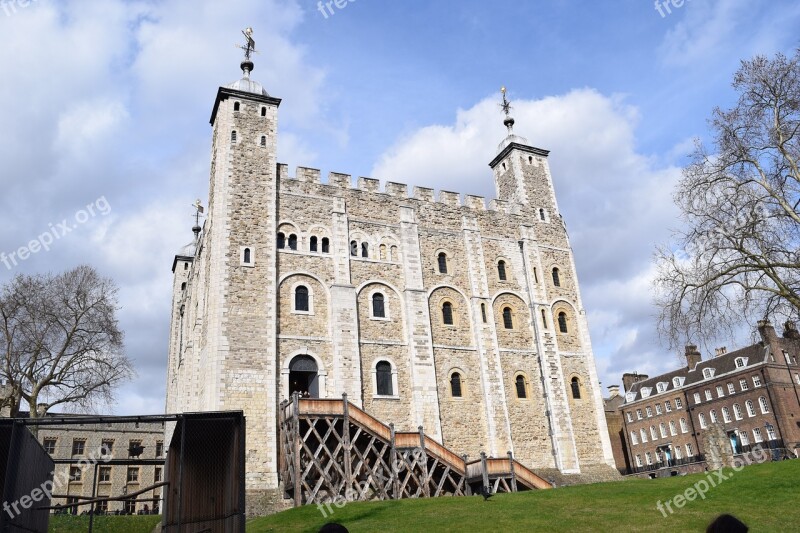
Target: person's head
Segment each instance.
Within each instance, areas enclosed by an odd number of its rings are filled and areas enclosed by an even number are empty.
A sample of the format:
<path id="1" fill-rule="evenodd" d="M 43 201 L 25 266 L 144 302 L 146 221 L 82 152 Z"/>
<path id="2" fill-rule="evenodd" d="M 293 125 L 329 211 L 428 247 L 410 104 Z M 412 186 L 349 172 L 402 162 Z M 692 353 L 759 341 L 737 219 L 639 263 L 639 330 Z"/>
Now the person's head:
<path id="1" fill-rule="evenodd" d="M 323 525 L 319 531 L 319 533 L 349 533 L 346 527 L 342 525 L 335 523 L 328 523 Z"/>
<path id="2" fill-rule="evenodd" d="M 749 528 L 742 522 L 737 519 L 733 516 L 728 514 L 724 514 L 717 517 L 707 528 L 706 533 L 747 533 Z"/>

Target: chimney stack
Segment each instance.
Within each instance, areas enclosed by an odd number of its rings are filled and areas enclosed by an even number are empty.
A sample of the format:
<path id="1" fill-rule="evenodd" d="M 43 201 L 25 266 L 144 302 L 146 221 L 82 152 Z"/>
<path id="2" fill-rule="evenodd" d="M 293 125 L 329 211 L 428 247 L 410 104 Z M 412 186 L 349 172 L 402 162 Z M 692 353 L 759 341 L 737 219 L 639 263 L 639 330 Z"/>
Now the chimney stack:
<path id="1" fill-rule="evenodd" d="M 727 353 L 727 348 L 724 346 L 715 349 L 715 357 L 718 357 Z"/>
<path id="2" fill-rule="evenodd" d="M 764 344 L 769 345 L 777 340 L 777 336 L 773 326 L 769 320 L 761 320 L 757 322 L 758 331 Z"/>
<path id="3" fill-rule="evenodd" d="M 609 399 L 619 396 L 619 392 L 620 388 L 619 385 L 610 385 L 612 386 L 608 386 L 609 394 Z"/>
<path id="4" fill-rule="evenodd" d="M 648 376 L 643 374 L 639 374 L 636 372 L 632 373 L 624 373 L 622 379 L 624 388 L 626 392 L 630 391 L 633 384 L 648 379 Z"/>
<path id="5" fill-rule="evenodd" d="M 685 348 L 685 355 L 687 363 L 687 367 L 689 370 L 693 370 L 697 364 L 702 361 L 702 355 L 698 350 L 696 345 L 687 345 Z"/>
<path id="6" fill-rule="evenodd" d="M 789 339 L 797 340 L 800 339 L 800 332 L 796 327 L 795 323 L 792 321 L 785 321 L 784 326 L 783 337 Z"/>

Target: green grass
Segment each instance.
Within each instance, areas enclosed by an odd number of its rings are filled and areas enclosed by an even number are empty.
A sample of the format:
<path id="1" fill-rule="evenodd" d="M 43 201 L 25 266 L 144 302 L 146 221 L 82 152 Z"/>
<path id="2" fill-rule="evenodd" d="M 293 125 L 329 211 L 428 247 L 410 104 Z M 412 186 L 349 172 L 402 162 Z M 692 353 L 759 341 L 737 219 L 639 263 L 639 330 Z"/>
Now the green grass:
<path id="1" fill-rule="evenodd" d="M 152 515 L 141 516 L 135 515 L 131 516 L 95 516 L 93 531 L 97 533 L 151 533 L 154 528 L 161 520 L 162 516 Z M 88 530 L 89 516 L 54 515 L 50 517 L 48 533 L 84 533 Z"/>
<path id="2" fill-rule="evenodd" d="M 667 502 L 705 478 L 705 474 L 650 480 L 634 480 L 510 494 L 500 494 L 485 503 L 480 496 L 375 502 L 352 502 L 340 509 L 332 507 L 334 514 L 324 518 L 316 506 L 308 506 L 249 521 L 247 533 L 279 532 L 284 533 L 316 532 L 325 522 L 334 521 L 345 525 L 351 533 L 370 532 L 413 532 L 584 531 L 670 531 L 702 531 L 718 514 L 731 513 L 746 523 L 752 532 L 797 530 L 800 523 L 800 506 L 797 502 L 800 472 L 800 459 L 746 467 L 738 473 L 726 468 L 723 473 L 732 476 L 707 492 L 704 500 L 698 498 L 665 517 L 656 508 L 656 501 Z"/>

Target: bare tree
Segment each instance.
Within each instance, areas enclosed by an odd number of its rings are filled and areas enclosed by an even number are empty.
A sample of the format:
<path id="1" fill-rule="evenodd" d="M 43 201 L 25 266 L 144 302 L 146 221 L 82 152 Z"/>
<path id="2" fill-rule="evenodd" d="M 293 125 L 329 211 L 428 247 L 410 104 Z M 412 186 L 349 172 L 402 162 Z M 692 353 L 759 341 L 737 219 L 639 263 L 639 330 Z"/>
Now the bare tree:
<path id="1" fill-rule="evenodd" d="M 123 335 L 116 320 L 117 302 L 117 289 L 112 280 L 100 276 L 91 266 L 80 266 L 73 270 L 54 275 L 19 275 L 0 290 L 0 377 L 6 382 L 11 393 L 6 400 L 13 417 L 17 414 L 23 401 L 29 405 L 31 418 L 38 418 L 54 406 L 63 405 L 83 410 L 92 410 L 100 402 L 111 402 L 115 387 L 133 376 L 132 364 L 123 351 Z"/>
<path id="2" fill-rule="evenodd" d="M 704 342 L 732 334 L 744 324 L 769 317 L 797 318 L 800 308 L 800 169 L 800 52 L 799 48 L 791 59 L 779 53 L 772 59 L 761 56 L 743 62 L 734 77 L 733 86 L 739 94 L 738 103 L 730 110 L 714 109 L 710 124 L 714 133 L 714 152 L 710 153 L 699 141 L 674 195 L 687 229 L 678 233 L 673 244 L 657 249 L 656 302 L 660 310 L 659 331 L 672 348 L 688 340 Z"/>

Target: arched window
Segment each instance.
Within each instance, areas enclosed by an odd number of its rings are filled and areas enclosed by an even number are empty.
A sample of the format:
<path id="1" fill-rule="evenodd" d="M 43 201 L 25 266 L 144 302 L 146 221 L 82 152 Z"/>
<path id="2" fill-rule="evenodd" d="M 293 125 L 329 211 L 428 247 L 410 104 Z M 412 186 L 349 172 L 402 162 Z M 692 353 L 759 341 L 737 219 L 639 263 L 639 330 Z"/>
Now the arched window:
<path id="1" fill-rule="evenodd" d="M 181 290 L 186 290 L 187 283 L 185 282 L 183 282 L 181 286 Z"/>
<path id="2" fill-rule="evenodd" d="M 189 266 L 188 262 L 185 262 L 184 265 L 184 270 L 188 270 L 188 266 Z"/>
<path id="3" fill-rule="evenodd" d="M 236 143 L 237 141 L 237 133 L 235 130 L 231 132 L 231 143 Z"/>
<path id="4" fill-rule="evenodd" d="M 462 382 L 460 373 L 455 372 L 451 375 L 450 380 L 451 396 L 459 398 L 462 397 Z"/>
<path id="5" fill-rule="evenodd" d="M 443 252 L 438 253 L 438 267 L 439 273 L 444 274 L 448 274 L 447 259 L 447 255 Z"/>
<path id="6" fill-rule="evenodd" d="M 361 257 L 364 258 L 368 258 L 369 256 L 369 247 L 368 243 L 364 242 L 361 245 Z"/>
<path id="7" fill-rule="evenodd" d="M 481 308 L 482 320 L 485 324 L 487 322 L 487 318 L 486 307 L 485 303 L 481 303 Z"/>
<path id="8" fill-rule="evenodd" d="M 571 381 L 571 390 L 573 399 L 579 399 L 581 398 L 580 387 L 580 382 L 578 377 L 573 377 Z"/>
<path id="9" fill-rule="evenodd" d="M 298 240 L 296 235 L 294 234 L 290 234 L 288 241 L 288 245 L 291 250 L 297 250 L 297 242 Z"/>
<path id="10" fill-rule="evenodd" d="M 498 262 L 497 266 L 498 274 L 498 278 L 501 282 L 507 280 L 506 271 L 506 266 L 505 261 L 502 260 Z"/>
<path id="11" fill-rule="evenodd" d="M 516 388 L 517 398 L 522 399 L 527 398 L 527 394 L 525 381 L 524 376 L 518 375 L 516 378 Z"/>
<path id="12" fill-rule="evenodd" d="M 243 262 L 248 264 L 251 263 L 251 249 L 249 248 L 245 248 L 243 254 Z"/>
<path id="13" fill-rule="evenodd" d="M 512 311 L 510 307 L 505 307 L 502 312 L 503 322 L 505 329 L 513 329 L 513 324 Z"/>
<path id="14" fill-rule="evenodd" d="M 393 261 L 399 261 L 398 247 L 396 246 L 391 246 L 390 251 L 390 260 Z"/>
<path id="15" fill-rule="evenodd" d="M 558 318 L 559 330 L 562 333 L 568 333 L 567 321 L 567 317 L 566 313 L 562 311 L 558 314 Z"/>
<path id="16" fill-rule="evenodd" d="M 541 315 L 543 327 L 545 329 L 547 329 L 548 325 L 547 322 L 546 313 L 544 309 L 541 310 Z"/>
<path id="17" fill-rule="evenodd" d="M 453 310 L 451 302 L 444 302 L 442 306 L 442 320 L 445 325 L 453 325 Z"/>
<path id="18" fill-rule="evenodd" d="M 769 413 L 769 406 L 766 397 L 762 396 L 763 397 L 759 397 L 759 403 L 760 409 L 763 414 Z"/>
<path id="19" fill-rule="evenodd" d="M 358 253 L 358 245 L 357 241 L 353 240 L 350 244 L 350 255 L 356 257 L 357 257 Z"/>
<path id="20" fill-rule="evenodd" d="M 240 111 L 240 104 L 239 102 L 235 102 L 234 105 L 234 111 L 236 112 Z"/>
<path id="21" fill-rule="evenodd" d="M 372 297 L 372 307 L 373 317 L 380 318 L 385 318 L 385 314 L 384 295 L 380 293 L 375 293 Z"/>
<path id="22" fill-rule="evenodd" d="M 381 361 L 376 364 L 376 376 L 377 394 L 383 396 L 393 396 L 392 377 L 392 368 L 390 363 L 386 361 Z"/>
<path id="23" fill-rule="evenodd" d="M 266 107 L 262 107 L 261 110 L 261 116 L 264 117 L 266 116 L 266 111 L 267 111 Z"/>
<path id="24" fill-rule="evenodd" d="M 266 147 L 267 143 L 266 142 L 266 136 L 261 136 L 260 141 L 260 146 L 262 147 Z"/>
<path id="25" fill-rule="evenodd" d="M 323 253 L 329 253 L 329 239 L 325 237 L 326 238 L 322 238 L 321 247 L 322 254 Z"/>
<path id="26" fill-rule="evenodd" d="M 280 249 L 284 249 L 286 245 L 286 241 L 285 234 L 281 232 L 277 234 L 277 248 Z"/>
<path id="27" fill-rule="evenodd" d="M 318 239 L 315 235 L 310 238 L 310 251 L 313 252 L 317 252 L 318 248 Z"/>
<path id="28" fill-rule="evenodd" d="M 387 247 L 385 244 L 381 244 L 379 248 L 379 256 L 380 260 L 385 261 L 387 258 Z"/>
<path id="29" fill-rule="evenodd" d="M 553 284 L 556 288 L 561 286 L 560 282 L 559 269 L 557 268 L 553 268 L 552 273 Z"/>
<path id="30" fill-rule="evenodd" d="M 295 311 L 309 312 L 309 291 L 307 287 L 303 286 L 298 286 L 295 290 Z"/>
<path id="31" fill-rule="evenodd" d="M 544 209 L 539 208 L 539 215 L 541 220 L 544 221 L 546 220 L 545 213 Z"/>

